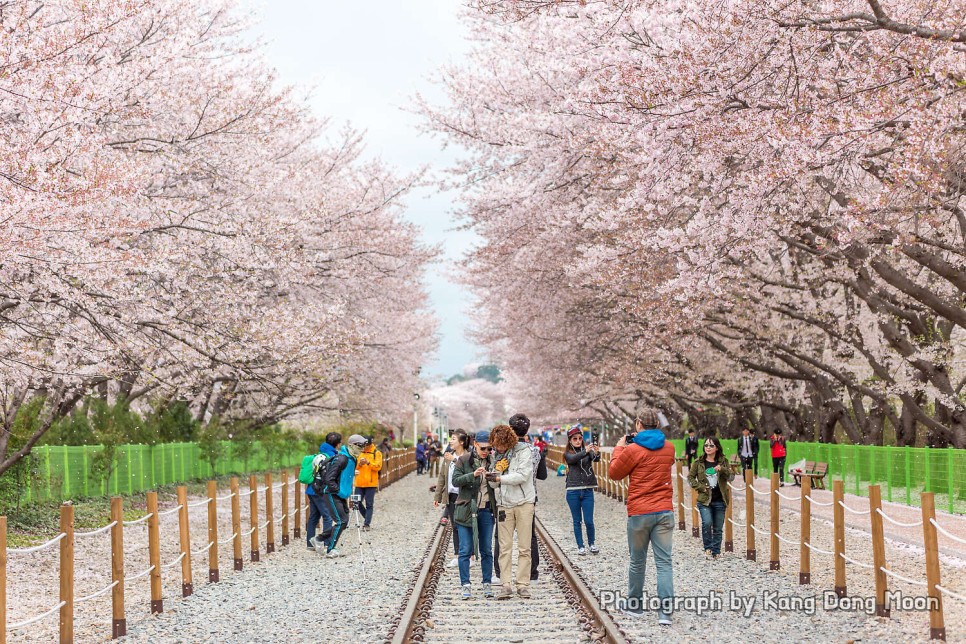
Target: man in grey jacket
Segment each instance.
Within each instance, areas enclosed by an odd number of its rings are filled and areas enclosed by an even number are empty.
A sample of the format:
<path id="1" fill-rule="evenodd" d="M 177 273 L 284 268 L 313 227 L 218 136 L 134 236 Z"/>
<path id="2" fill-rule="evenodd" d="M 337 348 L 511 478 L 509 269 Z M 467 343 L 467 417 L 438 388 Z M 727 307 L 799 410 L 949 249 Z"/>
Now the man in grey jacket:
<path id="1" fill-rule="evenodd" d="M 495 467 L 497 473 L 488 479 L 496 494 L 498 535 L 500 550 L 500 563 L 502 586 L 496 599 L 503 600 L 513 597 L 513 589 L 510 579 L 512 568 L 513 535 L 515 530 L 519 546 L 516 576 L 517 592 L 521 598 L 527 599 L 531 598 L 530 585 L 531 553 L 528 546 L 531 541 L 536 493 L 534 482 L 534 465 L 533 452 L 528 444 L 519 440 L 513 429 L 508 425 L 499 425 L 491 431 L 490 443 L 497 452 Z"/>

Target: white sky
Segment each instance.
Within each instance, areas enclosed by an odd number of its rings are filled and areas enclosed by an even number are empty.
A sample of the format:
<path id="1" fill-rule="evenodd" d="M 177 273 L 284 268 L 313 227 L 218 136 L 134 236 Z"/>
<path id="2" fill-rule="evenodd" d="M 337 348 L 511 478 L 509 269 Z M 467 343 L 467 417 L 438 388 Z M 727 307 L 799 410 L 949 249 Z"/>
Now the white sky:
<path id="1" fill-rule="evenodd" d="M 406 111 L 417 91 L 434 101 L 442 94 L 427 81 L 433 71 L 450 60 L 458 60 L 466 48 L 457 16 L 460 0 L 273 0 L 256 8 L 260 22 L 254 31 L 266 41 L 268 62 L 278 69 L 280 83 L 313 88 L 312 106 L 317 115 L 332 117 L 334 126 L 346 121 L 366 133 L 367 151 L 405 173 L 429 165 L 440 171 L 454 158 L 452 151 L 441 152 L 440 142 L 415 131 L 418 118 Z M 424 240 L 443 244 L 445 262 L 432 268 L 426 280 L 436 315 L 440 322 L 441 342 L 437 361 L 424 366 L 424 373 L 450 375 L 460 372 L 464 364 L 477 361 L 478 348 L 464 337 L 470 296 L 443 275 L 473 242 L 473 235 L 455 231 L 449 213 L 454 195 L 427 188 L 414 193 L 407 201 L 407 217 L 423 229 Z"/>

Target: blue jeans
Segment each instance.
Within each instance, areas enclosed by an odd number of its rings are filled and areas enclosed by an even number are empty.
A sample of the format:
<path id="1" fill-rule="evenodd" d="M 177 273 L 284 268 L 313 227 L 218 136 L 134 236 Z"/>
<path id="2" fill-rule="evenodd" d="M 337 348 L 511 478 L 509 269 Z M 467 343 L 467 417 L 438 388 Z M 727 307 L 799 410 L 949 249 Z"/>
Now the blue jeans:
<path id="1" fill-rule="evenodd" d="M 670 603 L 674 595 L 672 565 L 672 542 L 674 527 L 673 511 L 667 511 L 653 514 L 630 516 L 627 522 L 627 533 L 630 556 L 628 590 L 627 598 L 632 606 L 642 600 L 645 574 L 646 558 L 649 545 L 653 545 L 654 560 L 657 573 L 657 593 L 666 609 L 660 611 L 663 616 L 672 613 Z"/>
<path id="2" fill-rule="evenodd" d="M 355 487 L 355 494 L 360 495 L 362 499 L 358 505 L 360 514 L 363 516 L 365 526 L 370 526 L 374 509 L 374 499 L 377 488 L 373 487 Z"/>
<path id="3" fill-rule="evenodd" d="M 321 518 L 323 528 L 323 532 L 327 532 L 331 529 L 332 521 L 331 514 L 326 504 L 324 495 L 315 494 L 313 495 L 306 495 L 309 502 L 309 513 L 306 530 L 306 537 L 307 545 L 311 545 L 310 541 L 315 534 Z"/>
<path id="4" fill-rule="evenodd" d="M 493 559 L 492 545 L 493 541 L 494 518 L 491 510 L 486 509 L 478 511 L 477 520 L 481 572 L 484 584 L 490 584 L 492 579 Z M 460 538 L 459 544 L 458 565 L 461 585 L 470 584 L 469 563 L 470 558 L 473 553 L 473 534 L 472 527 L 454 523 Z"/>
<path id="5" fill-rule="evenodd" d="M 579 548 L 584 547 L 581 525 L 582 521 L 586 525 L 587 537 L 589 545 L 593 546 L 595 542 L 594 509 L 594 489 L 573 489 L 566 492 L 566 500 L 572 514 L 574 534 Z"/>
<path id="6" fill-rule="evenodd" d="M 713 555 L 720 554 L 726 507 L 724 501 L 713 501 L 708 505 L 704 505 L 698 502 L 697 507 L 701 517 L 703 546 L 705 550 L 710 550 Z"/>

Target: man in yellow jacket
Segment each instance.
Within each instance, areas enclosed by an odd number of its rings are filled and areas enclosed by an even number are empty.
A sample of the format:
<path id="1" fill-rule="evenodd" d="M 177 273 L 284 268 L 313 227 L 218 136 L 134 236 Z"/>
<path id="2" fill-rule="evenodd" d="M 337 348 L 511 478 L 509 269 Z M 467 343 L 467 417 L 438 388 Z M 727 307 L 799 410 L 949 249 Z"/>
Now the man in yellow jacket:
<path id="1" fill-rule="evenodd" d="M 382 468 L 383 458 L 381 451 L 377 450 L 371 437 L 359 457 L 354 480 L 355 494 L 360 495 L 359 511 L 364 519 L 363 530 L 369 531 L 374 507 L 374 499 L 379 483 L 379 472 Z"/>

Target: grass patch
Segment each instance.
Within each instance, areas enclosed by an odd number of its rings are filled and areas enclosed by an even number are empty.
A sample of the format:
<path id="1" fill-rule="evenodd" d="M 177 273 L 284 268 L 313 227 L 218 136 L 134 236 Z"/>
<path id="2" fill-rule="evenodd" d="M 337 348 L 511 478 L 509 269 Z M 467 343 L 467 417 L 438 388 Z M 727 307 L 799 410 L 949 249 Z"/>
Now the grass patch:
<path id="1" fill-rule="evenodd" d="M 8 538 L 8 548 L 21 548 L 37 545 L 59 534 L 60 504 L 53 502 L 42 502 L 7 510 Z M 100 496 L 73 500 L 76 531 L 90 531 L 110 524 L 110 496 Z M 122 494 L 124 510 L 124 520 L 128 521 L 140 518 L 147 513 L 146 491 L 130 494 Z M 176 505 L 178 483 L 157 488 L 159 503 L 162 509 Z M 184 482 L 189 496 L 204 496 L 207 492 L 207 479 Z M 226 493 L 230 486 L 230 476 L 215 477 L 221 495 Z M 247 477 L 239 477 L 239 485 L 242 490 L 248 490 Z M 264 486 L 264 475 L 258 475 L 258 486 Z M 273 471 L 273 484 L 278 482 L 277 473 Z"/>

